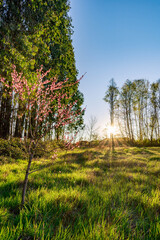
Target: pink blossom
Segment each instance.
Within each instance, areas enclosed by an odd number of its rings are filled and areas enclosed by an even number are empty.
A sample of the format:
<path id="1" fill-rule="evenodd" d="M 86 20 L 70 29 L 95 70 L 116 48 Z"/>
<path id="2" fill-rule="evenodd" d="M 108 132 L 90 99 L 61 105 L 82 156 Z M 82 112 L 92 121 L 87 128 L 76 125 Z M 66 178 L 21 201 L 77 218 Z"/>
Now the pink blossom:
<path id="1" fill-rule="evenodd" d="M 49 125 L 47 120 L 50 114 L 57 120 L 53 125 L 55 127 L 64 126 L 70 123 L 75 121 L 75 118 L 78 118 L 83 111 L 77 112 L 73 111 L 73 107 L 77 104 L 77 101 L 71 104 L 70 100 L 71 98 L 65 93 L 60 93 L 56 90 L 63 90 L 63 88 L 71 86 L 79 82 L 79 79 L 74 83 L 68 83 L 68 78 L 64 81 L 57 82 L 57 78 L 55 77 L 44 81 L 44 79 L 50 71 L 42 72 L 43 67 L 36 71 L 37 77 L 33 83 L 31 83 L 24 77 L 22 73 L 18 73 L 16 70 L 15 64 L 13 67 L 13 71 L 11 75 L 11 82 L 6 81 L 4 78 L 0 78 L 0 82 L 2 82 L 4 86 L 9 89 L 9 93 L 11 96 L 13 91 L 15 92 L 15 96 L 23 102 L 26 107 L 22 113 L 17 115 L 20 119 L 23 116 L 31 122 L 31 118 L 33 111 L 34 113 L 37 126 L 33 128 L 32 133 L 33 136 L 43 136 L 48 130 Z M 67 100 L 68 104 L 64 103 L 64 99 Z M 57 102 L 57 104 L 54 103 L 55 99 Z M 42 133 L 39 135 L 39 130 Z M 69 146 L 68 142 L 66 146 Z M 47 87 L 44 86 L 47 84 Z"/>

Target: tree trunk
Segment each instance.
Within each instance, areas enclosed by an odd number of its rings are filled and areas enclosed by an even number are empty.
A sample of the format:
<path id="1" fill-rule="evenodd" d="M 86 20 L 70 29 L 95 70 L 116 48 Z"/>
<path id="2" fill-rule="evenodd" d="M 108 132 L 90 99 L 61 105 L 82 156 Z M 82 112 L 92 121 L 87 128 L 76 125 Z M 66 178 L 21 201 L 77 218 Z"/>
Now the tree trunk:
<path id="1" fill-rule="evenodd" d="M 0 120 L 0 137 L 4 138 L 8 138 L 9 136 L 10 123 L 11 107 L 11 103 L 10 98 L 6 98 L 8 99 L 2 99 L 1 107 Z"/>
<path id="2" fill-rule="evenodd" d="M 113 152 L 114 150 L 114 137 L 112 133 L 111 135 L 111 146 Z"/>

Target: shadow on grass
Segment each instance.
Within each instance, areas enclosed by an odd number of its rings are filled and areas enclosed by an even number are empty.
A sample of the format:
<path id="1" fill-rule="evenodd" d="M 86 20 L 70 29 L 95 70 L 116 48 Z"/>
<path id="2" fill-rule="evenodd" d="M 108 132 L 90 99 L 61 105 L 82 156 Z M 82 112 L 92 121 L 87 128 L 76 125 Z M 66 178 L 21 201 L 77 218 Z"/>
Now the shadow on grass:
<path id="1" fill-rule="evenodd" d="M 110 163 L 110 168 L 131 168 L 131 169 L 135 167 L 146 167 L 147 165 L 146 163 L 134 161 L 114 161 Z"/>
<path id="2" fill-rule="evenodd" d="M 0 206 L 1 207 L 3 208 L 4 207 L 8 209 L 10 213 L 12 213 L 14 215 L 18 215 L 20 211 L 20 203 L 18 198 L 18 194 L 21 194 L 22 188 L 22 182 L 12 182 L 8 183 L 3 184 L 5 185 L 0 186 L 0 199 L 2 200 Z"/>
<path id="3" fill-rule="evenodd" d="M 101 159 L 105 160 L 109 160 L 110 158 L 113 159 L 115 158 L 115 153 L 113 152 L 111 152 L 110 148 L 109 151 L 108 149 L 106 153 Z"/>
<path id="4" fill-rule="evenodd" d="M 154 156 L 156 157 L 153 157 L 149 158 L 149 161 L 160 161 L 160 157 Z"/>
<path id="5" fill-rule="evenodd" d="M 59 190 L 63 189 L 76 188 L 77 186 L 84 187 L 88 187 L 92 182 L 93 181 L 89 179 L 79 178 L 70 178 L 67 176 L 61 176 L 61 174 L 56 175 L 56 174 L 51 178 L 50 176 L 45 178 L 42 183 L 41 181 L 40 183 L 38 176 L 37 178 L 33 180 L 30 179 L 28 183 L 28 189 L 31 190 L 36 190 L 42 187 L 44 187 L 47 189 L 54 189 Z"/>
<path id="6" fill-rule="evenodd" d="M 131 208 L 135 213 L 136 213 L 137 217 L 145 218 L 146 221 L 147 219 L 148 221 L 149 217 L 152 223 L 153 219 L 157 217 L 158 215 L 160 219 L 159 213 L 160 215 L 160 209 L 159 204 L 150 205 L 149 203 L 142 201 L 142 200 L 141 196 L 137 197 L 138 196 L 130 196 L 127 201 L 127 207 Z"/>
<path id="7" fill-rule="evenodd" d="M 137 148 L 131 149 L 133 148 L 129 149 L 128 148 L 128 152 L 134 155 L 140 154 L 147 155 L 153 155 L 156 154 L 151 151 L 151 150 L 141 147 L 143 148 Z"/>
<path id="8" fill-rule="evenodd" d="M 91 164 L 86 164 L 87 169 L 88 168 L 93 168 L 91 169 L 98 168 L 99 168 L 103 170 L 104 171 L 111 170 L 115 171 L 113 170 L 117 169 L 115 170 L 120 169 L 118 170 L 123 171 L 123 168 L 128 169 L 132 169 L 136 167 L 146 167 L 147 165 L 146 163 L 133 161 L 125 161 L 119 160 L 121 161 L 115 160 L 117 158 L 114 158 L 114 160 L 112 159 L 111 159 L 107 161 L 106 160 L 100 161 L 96 161 Z"/>
<path id="9" fill-rule="evenodd" d="M 39 181 L 39 177 L 36 178 L 38 179 L 29 179 L 28 184 L 28 188 L 26 197 L 33 191 L 42 188 L 42 187 L 48 189 L 54 189 L 59 190 L 72 188 L 74 189 L 77 187 L 84 188 L 88 188 L 91 183 L 91 181 L 86 179 L 81 178 L 77 179 L 65 177 L 60 174 L 57 176 L 55 173 L 51 179 L 50 175 L 49 177 L 45 177 L 45 181 Z M 5 202 L 5 206 L 1 205 L 0 206 L 0 207 L 4 207 L 13 215 L 18 215 L 20 212 L 20 203 L 17 198 L 16 194 L 17 194 L 18 191 L 21 195 L 22 187 L 22 183 L 20 182 L 14 182 L 10 183 L 7 183 L 0 187 L 0 198 Z"/>
<path id="10" fill-rule="evenodd" d="M 116 172 L 116 174 L 115 175 L 113 170 L 113 177 L 115 178 L 116 182 L 119 182 L 123 184 L 121 185 L 124 185 L 130 182 L 131 184 L 132 182 L 133 186 L 136 184 L 138 184 L 139 188 L 141 189 L 143 193 L 145 192 L 149 194 L 152 190 L 156 190 L 157 188 L 157 182 L 155 182 L 155 178 L 153 178 L 149 175 L 148 175 L 149 177 L 148 178 L 144 178 L 140 175 L 137 177 L 135 177 L 131 174 L 134 172 L 129 172 L 131 173 L 126 175 L 124 172 L 124 174 L 120 172 Z M 145 173 L 141 171 L 140 173 L 145 175 Z"/>
<path id="11" fill-rule="evenodd" d="M 63 155 L 64 158 L 66 162 L 71 163 L 76 163 L 81 165 L 85 165 L 86 162 L 89 161 L 99 158 L 102 154 L 101 152 L 93 151 L 91 151 L 87 150 L 87 151 L 80 153 L 70 153 Z"/>
<path id="12" fill-rule="evenodd" d="M 13 182 L 5 183 L 1 186 L 0 187 L 0 198 L 7 198 L 11 196 L 11 195 L 15 196 L 16 194 L 18 189 L 21 188 L 22 188 L 23 182 L 19 182 L 21 181 L 17 182 Z"/>

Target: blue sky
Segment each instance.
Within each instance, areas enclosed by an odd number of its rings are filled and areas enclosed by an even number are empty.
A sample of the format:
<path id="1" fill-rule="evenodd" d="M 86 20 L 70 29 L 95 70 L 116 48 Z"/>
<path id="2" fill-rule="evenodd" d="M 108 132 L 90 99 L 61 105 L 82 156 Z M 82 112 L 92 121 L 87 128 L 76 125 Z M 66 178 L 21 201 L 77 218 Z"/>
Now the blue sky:
<path id="1" fill-rule="evenodd" d="M 84 95 L 85 100 L 84 105 L 87 106 L 85 117 L 85 123 L 87 123 L 91 115 L 96 116 L 98 120 L 98 125 L 103 129 L 109 120 L 108 106 L 103 100 L 110 79 L 113 77 L 120 88 L 127 78 L 131 80 L 143 78 L 147 79 L 151 82 L 155 81 L 160 78 L 160 1 L 158 0 L 71 0 L 71 9 L 70 14 L 74 28 L 74 33 L 72 37 L 75 52 L 76 64 L 80 77 L 83 73 L 87 72 L 80 85 L 80 90 Z"/>

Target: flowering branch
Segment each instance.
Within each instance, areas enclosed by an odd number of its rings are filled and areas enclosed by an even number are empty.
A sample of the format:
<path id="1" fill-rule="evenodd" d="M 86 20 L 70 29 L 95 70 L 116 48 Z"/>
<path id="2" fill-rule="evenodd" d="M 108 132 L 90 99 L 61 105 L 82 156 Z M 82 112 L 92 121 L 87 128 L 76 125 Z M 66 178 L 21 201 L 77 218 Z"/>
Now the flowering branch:
<path id="1" fill-rule="evenodd" d="M 76 118 L 78 118 L 82 112 L 77 112 L 73 111 L 73 108 L 76 103 L 76 101 L 71 104 L 70 99 L 66 94 L 60 94 L 60 90 L 66 87 L 70 87 L 76 84 L 81 80 L 78 80 L 74 83 L 69 83 L 68 80 L 58 82 L 56 78 L 46 79 L 47 75 L 50 71 L 43 72 L 43 66 L 36 72 L 36 77 L 34 81 L 29 81 L 24 77 L 22 73 L 18 73 L 15 66 L 13 66 L 13 71 L 11 75 L 11 82 L 7 82 L 4 78 L 0 78 L 0 82 L 4 85 L 6 90 L 11 97 L 14 93 L 14 99 L 20 99 L 24 105 L 24 109 L 21 114 L 19 112 L 17 117 L 22 118 L 23 116 L 27 124 L 27 131 L 30 131 L 29 142 L 27 140 L 27 134 L 25 134 L 24 139 L 25 145 L 29 155 L 28 164 L 26 171 L 23 188 L 22 195 L 22 208 L 24 203 L 27 186 L 28 178 L 33 157 L 39 140 L 43 137 L 50 131 L 52 127 L 56 127 L 63 126 L 70 123 L 74 122 Z M 51 117 L 55 120 L 51 122 Z M 55 158 L 56 154 L 52 157 Z M 68 103 L 66 106 L 66 101 Z"/>

